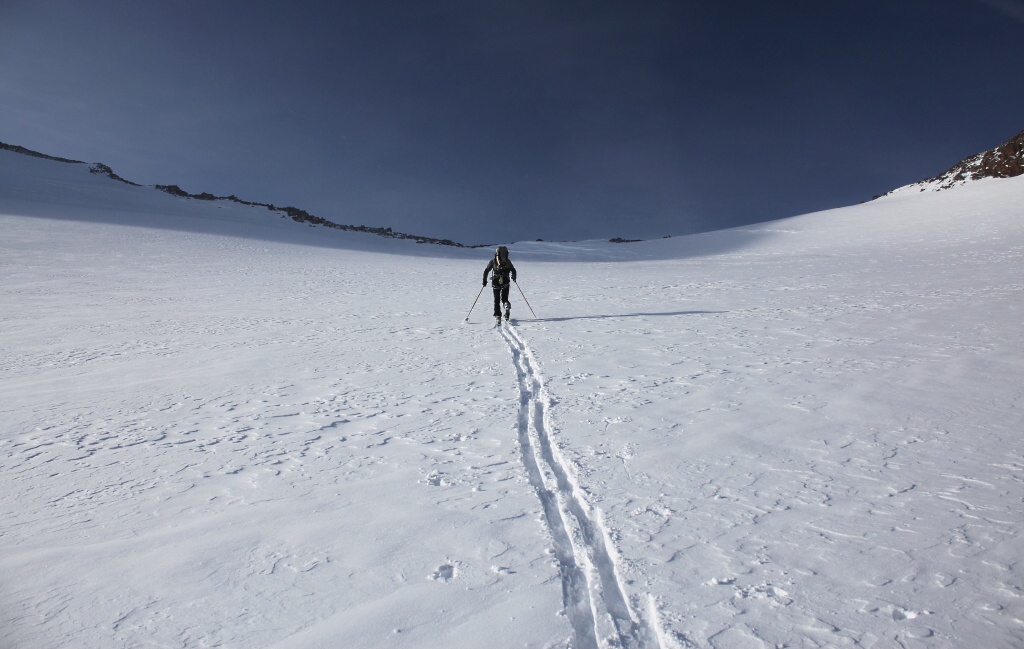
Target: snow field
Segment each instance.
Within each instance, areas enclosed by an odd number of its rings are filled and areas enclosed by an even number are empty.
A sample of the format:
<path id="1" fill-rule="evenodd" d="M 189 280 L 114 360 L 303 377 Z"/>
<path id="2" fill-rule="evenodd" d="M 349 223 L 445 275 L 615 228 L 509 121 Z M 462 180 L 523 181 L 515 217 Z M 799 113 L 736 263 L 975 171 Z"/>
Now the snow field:
<path id="1" fill-rule="evenodd" d="M 1022 289 L 1024 285 L 1024 179 L 985 182 L 707 235 L 639 244 L 522 244 L 510 247 L 537 320 L 512 292 L 514 327 L 493 327 L 487 294 L 464 325 L 488 251 L 449 251 L 298 226 L 249 208 L 181 200 L 45 161 L 20 164 L 0 173 L 0 613 L 0 646 L 186 647 L 483 646 L 578 647 L 1016 647 L 1024 640 L 1022 577 L 1024 506 Z"/>
<path id="2" fill-rule="evenodd" d="M 537 291 L 557 293 L 557 301 L 544 305 L 550 317 L 526 333 L 548 378 L 556 403 L 551 410 L 557 437 L 623 559 L 619 570 L 637 608 L 645 592 L 654 594 L 669 646 L 737 647 L 800 644 L 811 646 L 1017 646 L 1024 632 L 1018 556 L 1022 556 L 1021 372 L 1024 365 L 1021 322 L 1024 229 L 1013 210 L 1000 211 L 968 192 L 932 196 L 919 203 L 873 205 L 766 225 L 762 243 L 721 257 L 611 264 L 566 265 Z M 558 291 L 580 285 L 599 287 L 591 291 Z M 895 216 L 911 223 L 888 229 Z"/>
<path id="3" fill-rule="evenodd" d="M 513 635 L 536 645 L 567 634 L 550 572 L 536 498 L 527 489 L 512 430 L 517 400 L 507 354 L 487 331 L 470 341 L 456 326 L 425 320 L 424 306 L 437 304 L 437 293 L 405 290 L 428 276 L 444 273 L 443 265 L 407 257 L 374 264 L 374 256 L 258 243 L 159 231 L 30 219 L 5 219 L 6 231 L 18 229 L 22 240 L 16 265 L 4 269 L 18 296 L 5 296 L 3 507 L 5 631 L 11 646 L 49 646 L 65 639 L 91 646 L 206 646 L 333 645 L 338 636 L 360 646 L 428 646 Z M 176 250 L 181 258 L 159 258 L 153 249 Z M 52 265 L 52 250 L 64 250 L 65 265 Z"/>

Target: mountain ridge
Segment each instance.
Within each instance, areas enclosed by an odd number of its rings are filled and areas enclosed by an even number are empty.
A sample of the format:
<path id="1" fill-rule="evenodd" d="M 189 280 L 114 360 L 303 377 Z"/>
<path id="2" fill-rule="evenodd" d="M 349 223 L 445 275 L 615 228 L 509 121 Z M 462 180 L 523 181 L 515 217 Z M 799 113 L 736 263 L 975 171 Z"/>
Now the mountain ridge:
<path id="1" fill-rule="evenodd" d="M 352 232 L 371 234 L 385 238 L 411 240 L 420 243 L 470 249 L 486 247 L 494 244 L 465 244 L 452 240 L 398 232 L 389 227 L 342 224 L 320 217 L 294 206 L 278 206 L 272 203 L 244 200 L 235 195 L 221 196 L 207 192 L 191 193 L 174 184 L 145 186 L 126 179 L 115 173 L 111 167 L 102 163 L 91 163 L 47 154 L 0 141 L 0 150 L 62 163 L 89 165 L 90 172 L 104 175 L 114 180 L 136 187 L 149 187 L 180 198 L 205 201 L 226 201 L 254 207 L 262 207 L 286 216 L 295 222 Z M 915 189 L 920 192 L 943 190 L 986 178 L 1011 178 L 1024 174 L 1024 130 L 1006 141 L 990 149 L 967 157 L 938 175 L 873 196 L 872 200 L 904 193 Z M 613 243 L 631 243 L 639 240 L 615 237 L 607 241 Z"/>
<path id="2" fill-rule="evenodd" d="M 292 206 L 278 206 L 271 203 L 244 200 L 234 195 L 220 196 L 205 192 L 195 194 L 187 192 L 177 185 L 163 185 L 157 184 L 150 187 L 180 198 L 208 201 L 227 201 L 255 207 L 264 207 L 271 211 L 284 214 L 296 222 L 346 231 L 371 234 L 386 238 L 413 240 L 419 243 L 448 246 L 459 248 L 475 248 L 484 247 L 491 244 L 467 245 L 452 240 L 397 232 L 388 227 L 340 224 L 309 213 L 305 210 Z M 0 149 L 24 155 L 67 164 L 78 164 L 89 165 L 90 172 L 104 175 L 114 180 L 136 187 L 148 187 L 124 178 L 115 173 L 111 167 L 102 163 L 88 163 L 83 161 L 54 156 L 0 141 Z"/>

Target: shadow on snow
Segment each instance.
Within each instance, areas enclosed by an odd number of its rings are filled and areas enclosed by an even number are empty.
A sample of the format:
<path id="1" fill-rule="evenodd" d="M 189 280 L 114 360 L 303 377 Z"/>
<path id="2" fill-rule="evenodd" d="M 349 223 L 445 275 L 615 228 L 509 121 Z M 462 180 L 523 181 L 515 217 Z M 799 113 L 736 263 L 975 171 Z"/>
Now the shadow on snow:
<path id="1" fill-rule="evenodd" d="M 696 311 L 654 312 L 642 312 L 625 314 L 609 315 L 594 315 L 570 316 L 549 318 L 521 319 L 525 322 L 561 322 L 575 320 L 598 319 L 615 319 L 639 317 L 676 316 L 729 313 L 726 311 L 701 311 Z"/>

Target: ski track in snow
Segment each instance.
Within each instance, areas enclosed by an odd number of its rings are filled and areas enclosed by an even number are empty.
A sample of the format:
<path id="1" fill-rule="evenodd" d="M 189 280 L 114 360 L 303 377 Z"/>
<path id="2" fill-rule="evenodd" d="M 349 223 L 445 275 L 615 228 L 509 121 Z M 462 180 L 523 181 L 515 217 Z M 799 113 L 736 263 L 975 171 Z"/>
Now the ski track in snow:
<path id="1" fill-rule="evenodd" d="M 551 535 L 561 578 L 565 609 L 571 624 L 577 649 L 596 649 L 603 646 L 649 649 L 661 648 L 656 634 L 643 620 L 637 621 L 629 606 L 625 590 L 620 582 L 608 537 L 601 523 L 599 512 L 588 505 L 565 462 L 552 444 L 547 414 L 551 401 L 544 386 L 543 376 L 529 346 L 511 324 L 499 329 L 509 347 L 517 373 L 520 398 L 518 433 L 522 456 L 530 481 L 541 502 L 547 527 Z"/>

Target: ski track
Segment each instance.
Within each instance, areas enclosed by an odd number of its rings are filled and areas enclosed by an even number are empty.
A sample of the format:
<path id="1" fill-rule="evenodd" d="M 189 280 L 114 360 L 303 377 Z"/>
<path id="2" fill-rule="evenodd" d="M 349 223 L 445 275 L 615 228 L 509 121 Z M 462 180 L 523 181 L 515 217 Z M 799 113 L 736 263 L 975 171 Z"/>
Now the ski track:
<path id="1" fill-rule="evenodd" d="M 657 632 L 631 611 L 624 588 L 619 580 L 609 541 L 597 510 L 590 507 L 580 493 L 569 469 L 552 447 L 547 414 L 551 401 L 544 386 L 543 377 L 530 348 L 512 324 L 500 328 L 501 334 L 509 347 L 517 373 L 520 396 L 518 435 L 524 465 L 543 508 L 545 521 L 552 538 L 561 579 L 565 609 L 573 631 L 575 649 L 596 649 L 602 647 L 622 647 L 632 649 L 660 649 Z"/>

